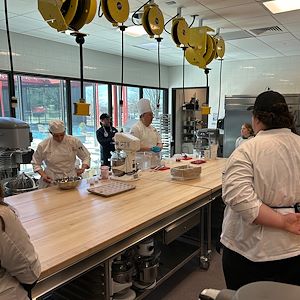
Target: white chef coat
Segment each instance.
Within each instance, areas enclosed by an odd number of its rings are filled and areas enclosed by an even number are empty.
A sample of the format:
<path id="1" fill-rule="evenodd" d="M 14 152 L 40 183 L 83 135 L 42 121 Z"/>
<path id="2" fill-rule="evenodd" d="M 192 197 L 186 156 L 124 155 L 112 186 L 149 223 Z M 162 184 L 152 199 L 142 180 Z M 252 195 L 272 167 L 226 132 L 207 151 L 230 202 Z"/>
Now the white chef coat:
<path id="1" fill-rule="evenodd" d="M 41 266 L 37 255 L 26 231 L 13 211 L 7 206 L 0 205 L 0 264 L 0 300 L 29 300 L 27 293 L 19 283 L 28 284 L 32 284 L 37 280 L 41 272 Z M 5 223 L 5 229 L 3 226 Z"/>
<path id="2" fill-rule="evenodd" d="M 300 236 L 281 230 L 261 225 L 253 224 L 258 215 L 260 207 L 263 203 L 271 207 L 291 206 L 300 201 L 300 136 L 293 134 L 289 128 L 261 131 L 252 139 L 238 147 L 232 154 L 228 160 L 223 177 L 223 200 L 227 205 L 225 209 L 221 238 L 221 242 L 228 248 L 242 255 L 252 261 L 267 261 L 283 259 L 300 255 Z"/>
<path id="3" fill-rule="evenodd" d="M 43 141 L 38 145 L 37 149 L 33 155 L 32 162 L 34 171 L 36 172 L 43 169 L 42 167 L 44 163 L 46 166 L 44 170 L 46 174 L 54 180 L 64 177 L 70 177 L 77 176 L 75 167 L 76 157 L 77 156 L 82 160 L 82 164 L 86 164 L 90 167 L 90 153 L 78 138 L 69 135 L 65 135 L 62 142 L 57 142 L 51 137 Z M 42 188 L 46 187 L 49 185 L 40 178 L 39 187 Z"/>
<path id="4" fill-rule="evenodd" d="M 245 142 L 253 138 L 255 136 L 249 136 L 248 138 L 244 138 L 241 136 L 237 138 L 235 144 L 235 148 L 236 148 Z"/>
<path id="5" fill-rule="evenodd" d="M 157 145 L 157 144 L 162 143 L 160 135 L 157 131 L 152 125 L 146 126 L 143 124 L 141 120 L 139 120 L 131 129 L 130 133 L 136 137 L 140 139 L 140 147 L 142 148 L 146 147 L 150 147 L 150 148 Z"/>

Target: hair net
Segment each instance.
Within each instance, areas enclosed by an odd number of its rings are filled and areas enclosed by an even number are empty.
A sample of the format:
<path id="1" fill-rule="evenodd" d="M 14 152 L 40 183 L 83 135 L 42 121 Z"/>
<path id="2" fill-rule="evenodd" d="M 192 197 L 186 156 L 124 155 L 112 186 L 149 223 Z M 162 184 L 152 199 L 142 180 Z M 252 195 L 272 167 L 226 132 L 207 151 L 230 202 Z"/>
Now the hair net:
<path id="1" fill-rule="evenodd" d="M 59 120 L 54 120 L 49 122 L 49 131 L 54 134 L 59 133 L 61 133 L 65 131 L 65 126 L 63 121 Z"/>

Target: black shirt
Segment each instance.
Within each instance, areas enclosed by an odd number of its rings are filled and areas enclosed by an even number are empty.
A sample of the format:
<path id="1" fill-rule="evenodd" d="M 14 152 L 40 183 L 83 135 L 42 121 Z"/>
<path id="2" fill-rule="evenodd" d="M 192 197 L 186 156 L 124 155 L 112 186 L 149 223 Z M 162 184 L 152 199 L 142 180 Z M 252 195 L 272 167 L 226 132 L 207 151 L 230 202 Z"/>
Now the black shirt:
<path id="1" fill-rule="evenodd" d="M 110 126 L 101 126 L 96 132 L 96 136 L 98 141 L 101 146 L 101 155 L 102 165 L 105 165 L 110 166 L 110 162 L 108 160 L 111 156 L 110 152 L 115 150 L 115 148 L 113 138 L 115 134 L 115 133 L 119 131 L 114 127 Z"/>

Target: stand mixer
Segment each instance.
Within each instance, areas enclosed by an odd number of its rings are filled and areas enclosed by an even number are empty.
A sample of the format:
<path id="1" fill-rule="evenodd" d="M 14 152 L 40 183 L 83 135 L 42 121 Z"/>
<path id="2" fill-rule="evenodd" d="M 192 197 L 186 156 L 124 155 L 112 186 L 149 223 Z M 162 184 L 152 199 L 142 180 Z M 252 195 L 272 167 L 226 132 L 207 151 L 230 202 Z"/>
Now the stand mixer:
<path id="1" fill-rule="evenodd" d="M 140 140 L 134 136 L 128 133 L 116 133 L 114 137 L 115 143 L 115 147 L 116 151 L 112 152 L 111 161 L 111 165 L 113 177 L 112 175 L 111 179 L 127 181 L 133 180 L 137 178 L 136 150 L 137 152 L 140 148 Z"/>
<path id="2" fill-rule="evenodd" d="M 20 168 L 20 164 L 28 164 L 31 162 L 33 151 L 30 147 L 32 137 L 29 125 L 22 121 L 14 118 L 4 117 L 0 117 L 0 183 L 10 185 L 9 189 L 18 193 L 28 191 L 36 188 L 34 181 L 26 175 L 21 174 L 18 176 Z M 11 195 L 11 192 L 7 193 Z"/>

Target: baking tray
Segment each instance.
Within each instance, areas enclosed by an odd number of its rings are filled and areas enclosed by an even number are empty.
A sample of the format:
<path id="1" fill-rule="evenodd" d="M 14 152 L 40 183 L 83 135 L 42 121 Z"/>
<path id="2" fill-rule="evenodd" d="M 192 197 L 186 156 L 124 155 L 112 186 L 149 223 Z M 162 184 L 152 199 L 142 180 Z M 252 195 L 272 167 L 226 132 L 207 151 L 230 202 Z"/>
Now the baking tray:
<path id="1" fill-rule="evenodd" d="M 109 197 L 112 196 L 131 190 L 135 189 L 137 187 L 134 185 L 122 182 L 115 181 L 104 185 L 86 189 L 91 193 L 105 197 Z"/>

